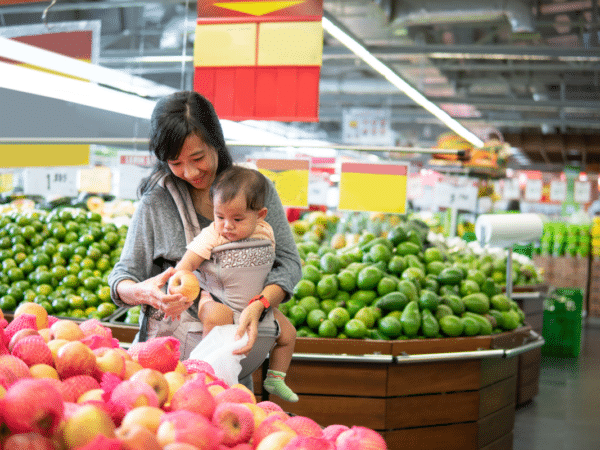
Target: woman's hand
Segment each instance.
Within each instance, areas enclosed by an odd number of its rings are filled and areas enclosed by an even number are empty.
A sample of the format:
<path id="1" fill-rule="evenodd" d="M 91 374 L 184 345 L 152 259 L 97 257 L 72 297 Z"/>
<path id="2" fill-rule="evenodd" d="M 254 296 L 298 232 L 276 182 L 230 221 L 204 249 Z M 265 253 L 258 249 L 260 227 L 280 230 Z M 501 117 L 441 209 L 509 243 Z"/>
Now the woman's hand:
<path id="1" fill-rule="evenodd" d="M 257 339 L 259 319 L 264 310 L 264 306 L 260 301 L 256 301 L 249 304 L 242 312 L 240 316 L 238 328 L 235 336 L 235 340 L 240 339 L 246 332 L 248 335 L 248 341 L 245 346 L 237 350 L 233 351 L 233 354 L 247 354 L 252 348 Z"/>

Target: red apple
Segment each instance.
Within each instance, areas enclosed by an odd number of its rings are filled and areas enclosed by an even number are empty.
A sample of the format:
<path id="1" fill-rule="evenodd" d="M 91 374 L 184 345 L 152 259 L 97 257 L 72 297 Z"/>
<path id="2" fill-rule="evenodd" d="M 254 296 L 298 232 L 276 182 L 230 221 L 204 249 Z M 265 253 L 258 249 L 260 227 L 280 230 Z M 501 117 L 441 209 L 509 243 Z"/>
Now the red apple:
<path id="1" fill-rule="evenodd" d="M 253 393 L 246 387 L 242 388 L 238 387 L 231 387 L 219 393 L 215 396 L 215 402 L 218 404 L 224 402 L 249 403 L 256 403 L 256 399 Z"/>
<path id="2" fill-rule="evenodd" d="M 303 416 L 294 416 L 287 419 L 285 423 L 289 426 L 300 436 L 307 436 L 320 438 L 323 436 L 323 432 L 321 426 L 311 419 L 307 417 Z"/>
<path id="3" fill-rule="evenodd" d="M 207 418 L 211 418 L 216 406 L 216 402 L 212 395 L 208 390 L 203 380 L 199 379 L 194 379 L 186 382 L 174 393 L 170 403 L 171 410 L 187 410 L 204 416 Z"/>
<path id="4" fill-rule="evenodd" d="M 284 419 L 276 415 L 272 415 L 263 420 L 259 426 L 255 430 L 253 436 L 253 442 L 255 446 L 259 445 L 261 441 L 271 434 L 282 431 L 288 432 L 296 436 L 297 434 L 290 426 L 286 424 Z"/>
<path id="5" fill-rule="evenodd" d="M 30 368 L 21 360 L 16 356 L 4 354 L 6 355 L 0 355 L 0 383 L 5 389 L 21 378 L 31 378 Z"/>
<path id="6" fill-rule="evenodd" d="M 85 375 L 94 376 L 97 370 L 96 357 L 91 349 L 81 342 L 77 341 L 72 341 L 66 343 L 59 348 L 56 354 L 55 362 L 55 366 L 60 377 L 62 379 L 77 375 Z"/>
<path id="7" fill-rule="evenodd" d="M 102 407 L 91 404 L 81 404 L 77 408 L 64 422 L 62 429 L 63 439 L 68 448 L 76 449 L 87 444 L 99 435 L 102 435 L 108 438 L 115 438 L 115 425 L 110 416 Z"/>
<path id="8" fill-rule="evenodd" d="M 329 440 L 334 444 L 339 434 L 349 429 L 349 426 L 338 424 L 326 426 L 323 430 L 323 437 Z"/>
<path id="9" fill-rule="evenodd" d="M 268 435 L 258 443 L 255 448 L 257 450 L 281 450 L 297 435 L 292 431 L 285 431 L 281 430 L 272 433 Z"/>
<path id="10" fill-rule="evenodd" d="M 180 354 L 180 341 L 173 337 L 169 336 L 153 338 L 143 343 L 134 350 L 129 349 L 129 353 L 132 354 L 132 358 L 136 360 L 145 368 L 151 368 L 164 373 L 175 370 L 179 362 Z M 137 354 L 136 358 L 133 354 Z"/>
<path id="11" fill-rule="evenodd" d="M 222 441 L 224 434 L 222 430 L 215 426 L 203 415 L 184 410 L 180 410 L 167 413 L 163 416 L 156 434 L 160 445 L 164 447 L 169 444 L 176 442 L 181 442 L 194 445 L 201 450 L 216 450 Z"/>
<path id="12" fill-rule="evenodd" d="M 212 423 L 222 429 L 225 434 L 223 440 L 223 444 L 230 446 L 236 445 L 240 443 L 248 442 L 252 436 L 254 431 L 254 418 L 251 410 L 244 405 L 237 403 L 225 402 L 217 405 L 212 417 Z"/>
<path id="13" fill-rule="evenodd" d="M 52 436 L 57 429 L 63 417 L 64 411 L 63 401 L 60 393 L 50 380 L 29 378 L 17 381 L 7 390 L 3 399 L 3 415 L 5 423 L 13 433 L 25 433 L 33 431 L 47 437 Z"/>
<path id="14" fill-rule="evenodd" d="M 123 450 L 137 450 L 141 449 L 148 450 L 161 450 L 162 448 L 159 443 L 156 435 L 144 426 L 134 423 L 122 424 L 115 432 L 115 436 L 121 443 Z"/>
<path id="15" fill-rule="evenodd" d="M 14 347 L 17 341 L 21 339 L 22 337 L 34 335 L 39 335 L 39 332 L 37 330 L 30 328 L 23 328 L 14 333 L 8 344 L 8 350 L 12 353 Z"/>
<path id="16" fill-rule="evenodd" d="M 51 330 L 55 339 L 65 339 L 69 341 L 77 341 L 84 338 L 84 333 L 80 328 L 77 322 L 67 319 L 60 319 L 52 324 L 50 327 Z"/>
<path id="17" fill-rule="evenodd" d="M 100 388 L 100 385 L 94 377 L 87 375 L 77 375 L 66 378 L 61 381 L 60 391 L 63 399 L 66 402 L 76 403 L 84 393 Z"/>
<path id="18" fill-rule="evenodd" d="M 284 448 L 284 450 L 336 450 L 335 445 L 331 442 L 324 438 L 315 437 L 311 436 L 296 436 L 289 441 Z"/>
<path id="19" fill-rule="evenodd" d="M 139 406 L 127 412 L 122 421 L 120 426 L 134 425 L 140 425 L 146 428 L 150 431 L 155 434 L 160 424 L 161 419 L 165 412 L 165 411 L 158 407 L 148 406 Z"/>
<path id="20" fill-rule="evenodd" d="M 113 373 L 121 378 L 124 378 L 126 366 L 125 359 L 120 351 L 116 349 L 108 347 L 101 347 L 94 350 L 93 351 L 96 357 L 96 361 L 98 369 L 101 373 L 108 372 Z"/>
<path id="21" fill-rule="evenodd" d="M 140 406 L 147 406 L 158 407 L 158 399 L 153 389 L 146 383 L 139 381 L 126 380 L 119 383 L 112 391 L 110 395 L 109 405 L 111 406 L 112 416 L 119 426 L 122 420 L 127 413 L 133 409 Z"/>
<path id="22" fill-rule="evenodd" d="M 168 285 L 168 292 L 171 294 L 180 294 L 187 298 L 188 302 L 193 302 L 198 296 L 200 292 L 200 288 L 198 280 L 195 275 L 191 271 L 180 269 L 173 274 L 169 280 Z"/>
<path id="23" fill-rule="evenodd" d="M 158 370 L 147 368 L 143 368 L 132 375 L 128 380 L 135 381 L 141 381 L 151 386 L 157 395 L 159 406 L 163 406 L 169 397 L 169 384 L 164 374 Z"/>
<path id="24" fill-rule="evenodd" d="M 19 358 L 29 366 L 32 366 L 36 364 L 46 364 L 52 366 L 54 363 L 52 352 L 41 335 L 37 334 L 35 335 L 25 336 L 21 338 L 16 342 L 12 351 L 13 355 Z"/>
<path id="25" fill-rule="evenodd" d="M 191 444 L 179 442 L 173 442 L 163 447 L 163 450 L 198 450 L 200 449 L 196 446 Z"/>
<path id="26" fill-rule="evenodd" d="M 343 432 L 338 436 L 335 442 L 336 448 L 339 450 L 387 450 L 386 442 L 380 434 L 373 430 L 362 426 L 352 426 L 350 429 Z"/>
<path id="27" fill-rule="evenodd" d="M 24 433 L 14 434 L 8 437 L 4 442 L 3 450 L 54 450 L 53 442 L 47 437 L 41 435 L 41 434 L 33 432 Z"/>

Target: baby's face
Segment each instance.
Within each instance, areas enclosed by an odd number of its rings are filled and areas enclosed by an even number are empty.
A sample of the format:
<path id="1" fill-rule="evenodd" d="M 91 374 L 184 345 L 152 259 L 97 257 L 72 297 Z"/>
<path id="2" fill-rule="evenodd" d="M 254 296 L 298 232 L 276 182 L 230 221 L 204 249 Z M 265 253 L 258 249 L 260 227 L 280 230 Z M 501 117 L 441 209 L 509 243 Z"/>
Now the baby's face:
<path id="1" fill-rule="evenodd" d="M 221 202 L 220 196 L 214 197 L 214 220 L 216 229 L 219 234 L 230 241 L 236 241 L 248 238 L 255 230 L 259 217 L 259 212 L 248 209 L 246 205 L 246 201 L 243 194 L 238 194 L 235 198 L 227 202 Z"/>

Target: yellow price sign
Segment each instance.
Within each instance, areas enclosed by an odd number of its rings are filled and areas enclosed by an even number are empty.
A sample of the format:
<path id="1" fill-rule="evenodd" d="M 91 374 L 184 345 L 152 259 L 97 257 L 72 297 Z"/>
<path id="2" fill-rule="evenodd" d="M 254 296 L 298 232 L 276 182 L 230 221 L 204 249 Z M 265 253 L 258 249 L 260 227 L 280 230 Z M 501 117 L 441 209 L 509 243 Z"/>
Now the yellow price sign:
<path id="1" fill-rule="evenodd" d="M 399 164 L 385 164 L 351 163 L 347 162 L 341 165 L 339 209 L 357 211 L 366 211 L 396 213 L 402 214 L 406 212 L 408 166 Z"/>
<path id="2" fill-rule="evenodd" d="M 309 160 L 290 160 L 268 159 L 257 159 L 255 163 L 259 171 L 273 182 L 282 202 L 283 206 L 294 207 L 308 207 L 308 202 L 309 170 L 310 166 Z"/>
<path id="3" fill-rule="evenodd" d="M 14 180 L 13 173 L 4 173 L 0 174 L 0 192 L 4 193 L 5 192 L 9 192 L 13 190 L 14 186 Z"/>
<path id="4" fill-rule="evenodd" d="M 104 166 L 99 166 L 87 169 L 80 169 L 78 176 L 78 190 L 81 192 L 103 194 L 107 194 L 111 192 L 112 184 L 112 177 L 111 168 Z"/>

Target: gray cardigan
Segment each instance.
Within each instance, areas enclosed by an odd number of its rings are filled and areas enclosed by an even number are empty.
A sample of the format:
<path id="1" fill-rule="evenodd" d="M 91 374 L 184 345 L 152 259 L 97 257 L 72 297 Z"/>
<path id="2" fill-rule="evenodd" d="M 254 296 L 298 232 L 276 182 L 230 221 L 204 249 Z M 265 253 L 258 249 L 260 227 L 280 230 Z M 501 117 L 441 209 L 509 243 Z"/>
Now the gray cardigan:
<path id="1" fill-rule="evenodd" d="M 156 185 L 153 189 L 143 195 L 132 218 L 120 259 L 113 269 L 108 278 L 112 299 L 117 306 L 128 306 L 118 296 L 116 286 L 121 280 L 143 281 L 160 273 L 178 262 L 186 251 L 186 241 L 182 220 L 172 196 L 166 188 Z M 301 277 L 301 261 L 281 202 L 273 185 L 269 180 L 269 188 L 266 198 L 267 215 L 266 220 L 274 230 L 276 245 L 276 253 L 274 266 L 267 278 L 265 285 L 275 284 L 279 286 L 287 293 L 286 300 L 292 295 L 294 287 Z M 201 227 L 207 226 L 212 221 L 198 214 L 198 220 Z M 190 308 L 192 315 L 197 315 L 197 303 Z M 175 179 L 179 187 L 186 186 L 185 182 Z M 143 308 L 142 314 L 147 313 L 147 308 Z"/>

